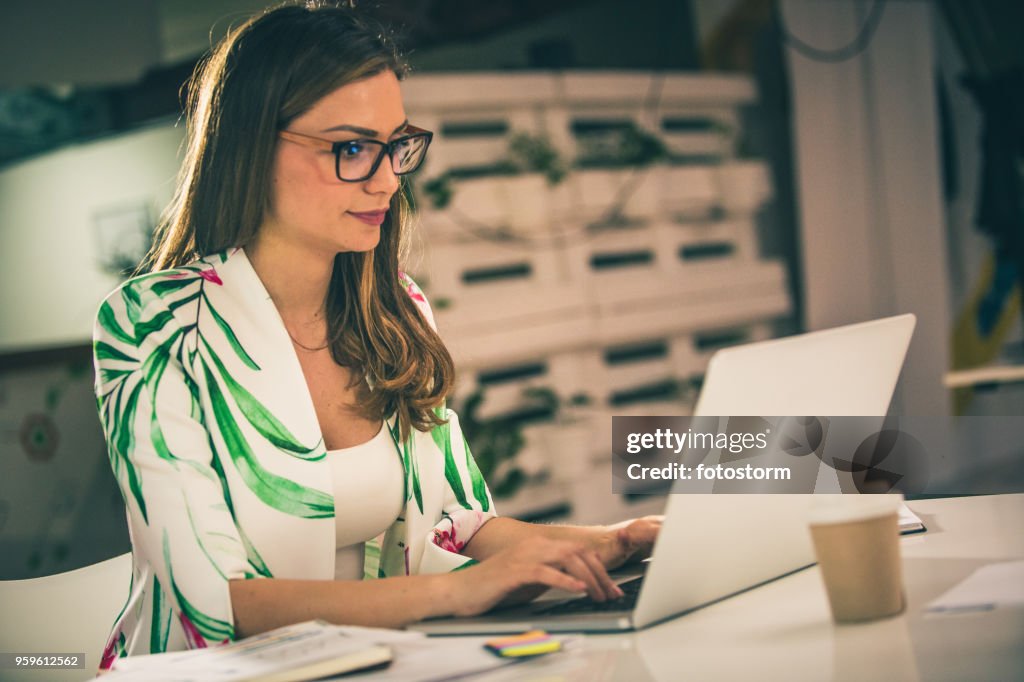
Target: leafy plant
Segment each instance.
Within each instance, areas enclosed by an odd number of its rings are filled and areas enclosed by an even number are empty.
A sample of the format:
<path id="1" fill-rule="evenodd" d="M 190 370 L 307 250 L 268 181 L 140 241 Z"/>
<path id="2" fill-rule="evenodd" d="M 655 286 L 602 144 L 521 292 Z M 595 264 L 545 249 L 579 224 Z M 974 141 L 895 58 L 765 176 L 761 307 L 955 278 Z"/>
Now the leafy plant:
<path id="1" fill-rule="evenodd" d="M 532 402 L 534 406 L 550 413 L 553 418 L 562 421 L 573 421 L 578 418 L 577 411 L 581 408 L 592 405 L 592 398 L 586 393 L 575 393 L 565 399 L 549 387 L 529 387 L 523 390 L 524 396 Z"/>
<path id="2" fill-rule="evenodd" d="M 582 393 L 577 393 L 570 396 L 568 403 L 571 407 L 586 407 L 592 405 L 592 398 L 588 394 Z"/>
<path id="3" fill-rule="evenodd" d="M 496 497 L 507 497 L 515 493 L 528 479 L 526 472 L 514 463 L 525 444 L 522 428 L 523 421 L 550 418 L 573 420 L 572 409 L 591 404 L 590 396 L 579 392 L 565 399 L 549 387 L 531 387 L 524 389 L 523 396 L 526 401 L 525 410 L 516 413 L 486 418 L 479 416 L 485 396 L 485 390 L 482 386 L 468 396 L 462 404 L 460 411 L 460 424 L 482 474 Z"/>
<path id="4" fill-rule="evenodd" d="M 629 168 L 634 170 L 618 187 L 604 215 L 588 227 L 596 230 L 631 226 L 632 222 L 625 216 L 625 207 L 646 175 L 639 170 L 655 163 L 668 160 L 670 156 L 668 148 L 660 137 L 631 123 L 610 129 L 580 134 L 580 145 L 583 150 L 574 164 L 580 169 L 606 169 Z"/>
<path id="5" fill-rule="evenodd" d="M 435 209 L 443 209 L 449 205 L 453 194 L 450 176 L 446 173 L 429 180 L 425 182 L 421 185 L 422 191 Z"/>
<path id="6" fill-rule="evenodd" d="M 538 173 L 544 175 L 549 185 L 553 186 L 564 180 L 568 171 L 567 165 L 545 135 L 534 135 L 520 131 L 510 137 L 506 157 L 488 165 L 456 168 L 452 168 L 420 185 L 421 190 L 434 208 L 440 210 L 449 206 L 454 194 L 453 180 L 501 176 L 509 176 L 527 173 Z"/>
<path id="7" fill-rule="evenodd" d="M 584 151 L 576 161 L 577 166 L 583 168 L 602 168 L 643 167 L 668 158 L 668 148 L 659 136 L 638 127 L 634 122 L 628 125 L 608 132 L 584 136 L 581 141 Z"/>
<path id="8" fill-rule="evenodd" d="M 526 475 L 519 467 L 506 465 L 512 463 L 525 444 L 525 440 L 518 422 L 508 417 L 481 418 L 479 412 L 484 399 L 484 388 L 479 388 L 466 398 L 460 411 L 460 422 L 464 436 L 469 444 L 479 469 L 496 497 L 506 497 L 512 495 L 526 480 Z M 497 479 L 502 468 L 506 469 L 503 477 Z"/>
<path id="9" fill-rule="evenodd" d="M 545 135 L 532 135 L 525 133 L 518 133 L 512 136 L 509 145 L 509 153 L 512 160 L 526 172 L 535 172 L 543 174 L 550 186 L 557 185 L 565 178 L 568 170 L 564 161 Z"/>

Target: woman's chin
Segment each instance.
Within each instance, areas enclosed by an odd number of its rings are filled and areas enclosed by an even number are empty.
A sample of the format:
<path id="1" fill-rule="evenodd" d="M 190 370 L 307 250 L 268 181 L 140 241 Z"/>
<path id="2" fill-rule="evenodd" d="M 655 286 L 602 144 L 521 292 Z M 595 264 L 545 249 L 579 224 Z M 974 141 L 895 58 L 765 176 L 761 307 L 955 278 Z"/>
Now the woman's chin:
<path id="1" fill-rule="evenodd" d="M 376 235 L 366 237 L 361 239 L 351 240 L 339 247 L 339 252 L 369 252 L 375 250 L 380 242 L 379 229 Z"/>

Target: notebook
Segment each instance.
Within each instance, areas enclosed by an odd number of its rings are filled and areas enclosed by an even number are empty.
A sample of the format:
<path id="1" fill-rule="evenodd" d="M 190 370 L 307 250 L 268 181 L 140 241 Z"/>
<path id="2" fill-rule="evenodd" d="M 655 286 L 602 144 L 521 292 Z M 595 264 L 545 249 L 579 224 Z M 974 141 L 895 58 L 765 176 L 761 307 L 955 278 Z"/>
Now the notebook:
<path id="1" fill-rule="evenodd" d="M 309 621 L 279 628 L 225 645 L 188 651 L 127 657 L 115 660 L 113 671 L 104 675 L 102 679 L 117 682 L 151 682 L 201 680 L 205 682 L 298 682 L 386 666 L 392 661 L 392 649 L 342 627 L 332 625 L 323 621 Z"/>

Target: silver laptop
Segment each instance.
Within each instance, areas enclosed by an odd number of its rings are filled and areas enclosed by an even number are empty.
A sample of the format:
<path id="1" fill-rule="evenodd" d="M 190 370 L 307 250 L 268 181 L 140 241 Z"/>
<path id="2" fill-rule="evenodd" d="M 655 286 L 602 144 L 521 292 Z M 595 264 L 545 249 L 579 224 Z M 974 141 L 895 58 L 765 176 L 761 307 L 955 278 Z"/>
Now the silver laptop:
<path id="1" fill-rule="evenodd" d="M 434 635 L 509 633 L 539 628 L 554 632 L 591 632 L 636 630 L 709 604 L 813 564 L 813 550 L 806 524 L 810 495 L 707 495 L 669 494 L 664 523 L 650 561 L 619 584 L 626 596 L 600 604 L 587 598 L 548 598 L 476 617 L 430 619 L 409 627 Z M 695 414 L 701 416 L 885 415 L 915 326 L 915 317 L 909 314 L 721 350 L 711 359 Z"/>

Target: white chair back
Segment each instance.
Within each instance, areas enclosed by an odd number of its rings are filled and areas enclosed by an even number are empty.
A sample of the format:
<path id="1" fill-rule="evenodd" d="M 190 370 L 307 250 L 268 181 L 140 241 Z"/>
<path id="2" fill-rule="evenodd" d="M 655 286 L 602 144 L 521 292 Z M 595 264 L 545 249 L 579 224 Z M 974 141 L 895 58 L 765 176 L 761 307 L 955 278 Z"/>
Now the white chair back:
<path id="1" fill-rule="evenodd" d="M 132 567 L 131 554 L 127 553 L 93 565 L 55 575 L 23 580 L 0 581 L 0 652 L 9 653 L 84 654 L 86 667 L 66 670 L 52 669 L 43 670 L 9 669 L 0 670 L 0 679 L 7 681 L 29 680 L 40 681 L 86 680 L 95 676 L 110 628 L 127 599 Z"/>

